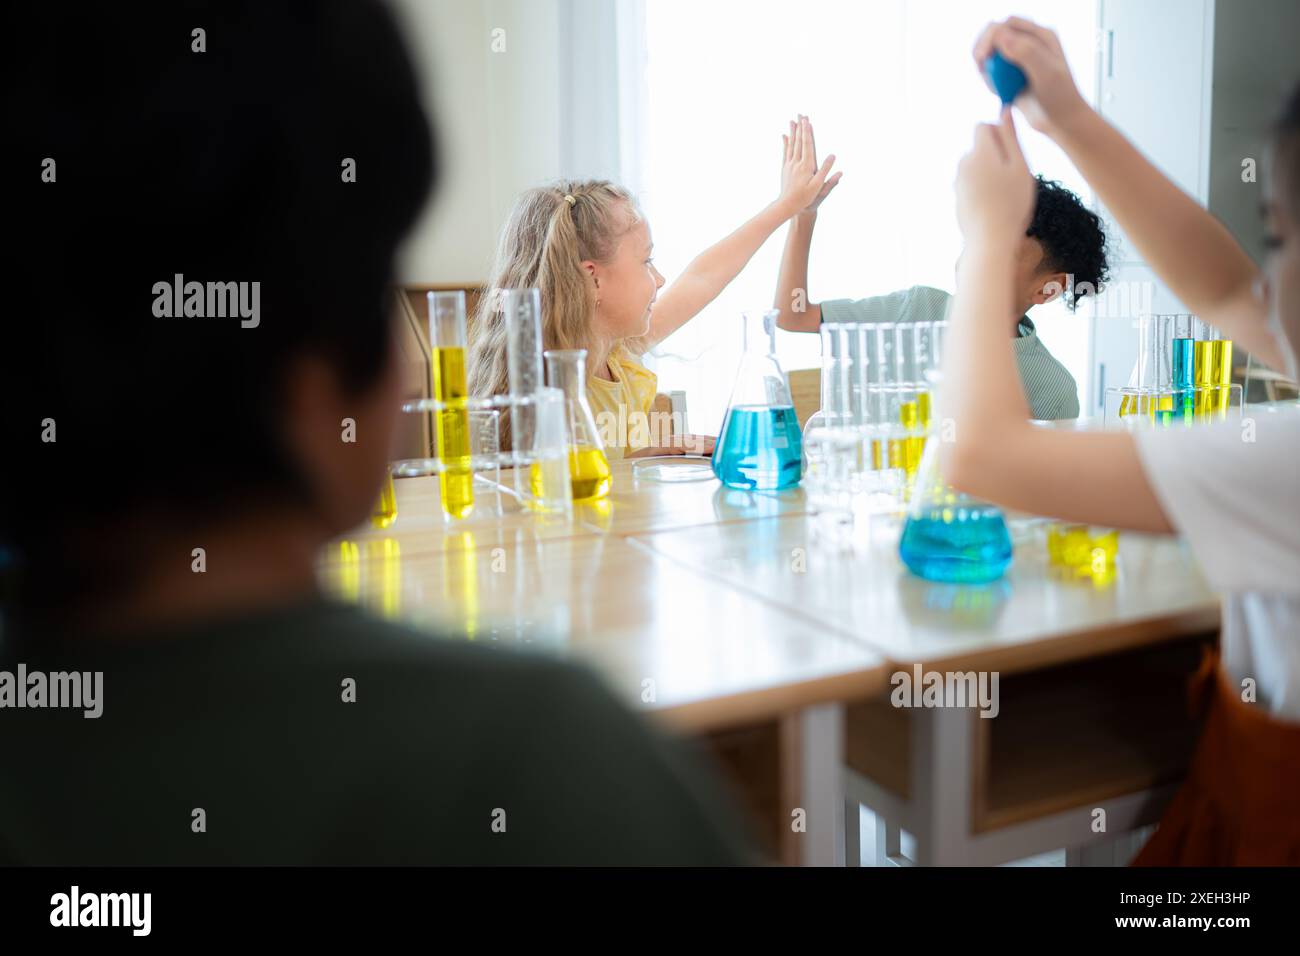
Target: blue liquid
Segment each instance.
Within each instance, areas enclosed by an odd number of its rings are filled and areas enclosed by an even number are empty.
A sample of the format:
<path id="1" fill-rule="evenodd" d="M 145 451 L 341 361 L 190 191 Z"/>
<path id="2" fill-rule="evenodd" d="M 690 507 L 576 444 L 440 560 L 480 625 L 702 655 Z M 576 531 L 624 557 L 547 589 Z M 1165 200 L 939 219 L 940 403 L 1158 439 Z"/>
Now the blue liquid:
<path id="1" fill-rule="evenodd" d="M 1194 384 L 1194 340 L 1181 338 L 1172 340 L 1172 383 L 1175 388 L 1191 388 Z"/>
<path id="2" fill-rule="evenodd" d="M 1177 338 L 1172 340 L 1172 383 L 1175 389 L 1187 389 L 1187 392 L 1175 391 L 1173 397 L 1174 412 L 1169 423 L 1179 417 L 1190 423 L 1194 413 L 1194 402 L 1195 394 L 1192 390 L 1195 383 L 1194 340 L 1189 338 Z"/>
<path id="3" fill-rule="evenodd" d="M 959 505 L 941 509 L 928 509 L 920 516 L 909 517 L 902 534 L 899 549 L 901 559 L 914 574 L 931 581 L 966 583 L 985 583 L 1002 577 L 1012 560 L 1012 543 L 1001 511 L 989 505 Z"/>
<path id="4" fill-rule="evenodd" d="M 802 470 L 801 432 L 792 406 L 736 406 L 728 409 L 712 460 L 713 472 L 724 484 L 737 489 L 773 490 L 792 487 L 798 484 Z"/>

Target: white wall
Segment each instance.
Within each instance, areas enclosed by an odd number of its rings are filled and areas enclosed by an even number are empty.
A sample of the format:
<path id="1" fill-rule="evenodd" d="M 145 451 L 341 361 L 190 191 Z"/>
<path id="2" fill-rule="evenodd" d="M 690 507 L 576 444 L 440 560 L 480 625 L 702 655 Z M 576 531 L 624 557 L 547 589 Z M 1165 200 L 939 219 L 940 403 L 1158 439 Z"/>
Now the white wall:
<path id="1" fill-rule="evenodd" d="M 1209 186 L 1209 209 L 1220 218 L 1258 264 L 1265 262 L 1264 229 L 1260 215 L 1266 155 L 1271 141 L 1271 128 L 1286 93 L 1300 76 L 1300 67 L 1293 47 L 1300 34 L 1300 4 L 1293 0 L 1250 0 L 1246 2 L 1218 2 L 1215 7 Z M 1255 182 L 1242 181 L 1242 160 L 1252 158 L 1257 165 Z"/>
<path id="2" fill-rule="evenodd" d="M 562 169 L 560 24 L 564 8 L 559 0 L 391 0 L 421 77 L 424 99 L 436 126 L 443 169 L 438 188 L 403 250 L 397 279 L 408 282 L 477 282 L 486 280 L 499 229 L 519 191 L 559 177 Z M 505 51 L 493 52 L 493 30 L 504 29 Z"/>

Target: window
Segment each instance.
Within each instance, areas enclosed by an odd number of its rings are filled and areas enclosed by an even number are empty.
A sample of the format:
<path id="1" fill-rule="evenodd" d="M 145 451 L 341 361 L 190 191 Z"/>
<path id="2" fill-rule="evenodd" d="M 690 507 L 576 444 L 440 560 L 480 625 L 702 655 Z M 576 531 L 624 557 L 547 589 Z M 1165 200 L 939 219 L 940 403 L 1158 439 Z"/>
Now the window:
<path id="1" fill-rule="evenodd" d="M 815 123 L 819 157 L 834 152 L 845 179 L 822 207 L 813 243 L 808 293 L 813 301 L 878 294 L 920 283 L 950 289 L 961 242 L 953 214 L 952 183 L 958 159 L 968 148 L 974 123 L 996 117 L 997 102 L 977 76 L 969 52 L 980 27 L 1006 13 L 1005 3 L 988 0 L 886 0 L 868 3 L 816 0 L 652 0 L 621 21 L 623 102 L 634 87 L 633 131 L 624 120 L 625 180 L 638 191 L 656 242 L 656 263 L 670 282 L 696 254 L 752 216 L 778 195 L 782 134 L 790 117 L 804 111 Z M 740 350 L 739 312 L 772 305 L 785 231 L 782 227 L 715 302 L 646 358 L 660 375 L 660 390 L 686 389 L 693 431 L 717 434 Z M 1079 86 L 1090 98 L 1095 85 L 1096 3 L 1073 0 L 1021 0 L 1019 12 L 1058 30 Z M 1085 305 L 1074 316 L 1055 303 L 1034 312 L 1041 336 L 1084 389 L 1088 381 L 1089 331 Z M 1090 203 L 1093 195 L 1060 150 L 1022 123 L 1022 138 L 1033 170 L 1064 182 Z M 817 336 L 778 332 L 778 356 L 786 370 L 819 364 Z M 629 29 L 641 44 L 625 42 Z"/>

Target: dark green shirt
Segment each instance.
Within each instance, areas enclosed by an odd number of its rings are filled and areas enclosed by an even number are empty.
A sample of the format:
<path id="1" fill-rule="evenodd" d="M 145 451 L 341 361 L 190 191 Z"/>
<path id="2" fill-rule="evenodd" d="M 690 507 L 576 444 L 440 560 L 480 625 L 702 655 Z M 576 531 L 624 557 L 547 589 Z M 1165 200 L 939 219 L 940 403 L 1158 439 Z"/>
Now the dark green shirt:
<path id="1" fill-rule="evenodd" d="M 538 656 L 459 643 L 378 621 L 353 608 L 323 601 L 124 640 L 13 637 L 0 648 L 0 670 L 103 671 L 102 716 L 86 720 L 81 710 L 0 709 L 0 862 L 26 864 L 728 864 L 750 860 L 735 820 L 682 748 L 654 734 L 584 670 Z M 345 678 L 355 680 L 356 703 L 343 702 Z M 205 811 L 207 832 L 193 832 L 195 808 Z"/>

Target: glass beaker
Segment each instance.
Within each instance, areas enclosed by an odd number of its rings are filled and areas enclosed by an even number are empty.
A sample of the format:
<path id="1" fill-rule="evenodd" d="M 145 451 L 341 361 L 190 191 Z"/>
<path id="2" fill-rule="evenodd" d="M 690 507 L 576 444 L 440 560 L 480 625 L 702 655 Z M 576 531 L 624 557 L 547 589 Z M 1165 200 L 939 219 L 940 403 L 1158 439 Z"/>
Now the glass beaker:
<path id="1" fill-rule="evenodd" d="M 547 350 L 544 354 L 548 384 L 561 390 L 565 397 L 565 425 L 573 501 L 578 502 L 599 499 L 609 494 L 611 472 L 586 394 L 585 364 L 587 353 L 585 349 L 567 350 Z"/>
<path id="2" fill-rule="evenodd" d="M 1139 346 L 1137 359 L 1127 388 L 1122 390 L 1118 417 L 1140 419 L 1151 423 L 1170 424 L 1174 413 L 1175 395 L 1173 367 L 1173 341 L 1176 327 L 1175 316 L 1149 314 L 1138 317 Z"/>
<path id="3" fill-rule="evenodd" d="M 531 462 L 526 470 L 527 478 L 521 500 L 528 510 L 551 514 L 571 515 L 573 508 L 572 484 L 570 479 L 565 395 L 560 389 L 542 387 L 532 396 L 521 399 L 521 403 L 530 407 L 530 418 L 533 423 L 533 442 L 524 455 Z M 522 474 L 525 469 L 515 469 Z"/>
<path id="4" fill-rule="evenodd" d="M 727 486 L 747 490 L 774 490 L 796 486 L 802 475 L 802 446 L 801 433 L 785 378 L 775 355 L 775 325 L 778 311 L 769 310 L 742 313 L 743 352 L 712 461 L 714 474 Z"/>
<path id="5" fill-rule="evenodd" d="M 932 434 L 925 444 L 899 545 L 900 558 L 912 573 L 931 581 L 978 584 L 1001 578 L 1012 562 L 1013 546 L 1001 509 L 948 487 L 942 479 L 939 468 L 940 439 Z M 944 323 L 935 323 L 925 377 L 928 383 L 934 411 L 928 431 L 933 433 L 942 413 L 941 375 L 940 370 Z"/>
<path id="6" fill-rule="evenodd" d="M 436 454 L 442 466 L 438 477 L 442 510 L 450 518 L 464 518 L 472 511 L 474 499 L 466 382 L 466 320 L 464 291 L 427 292 L 431 354 L 432 398 L 444 406 L 435 412 L 436 432 Z"/>

